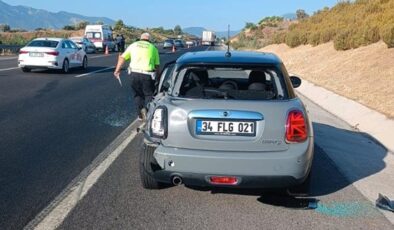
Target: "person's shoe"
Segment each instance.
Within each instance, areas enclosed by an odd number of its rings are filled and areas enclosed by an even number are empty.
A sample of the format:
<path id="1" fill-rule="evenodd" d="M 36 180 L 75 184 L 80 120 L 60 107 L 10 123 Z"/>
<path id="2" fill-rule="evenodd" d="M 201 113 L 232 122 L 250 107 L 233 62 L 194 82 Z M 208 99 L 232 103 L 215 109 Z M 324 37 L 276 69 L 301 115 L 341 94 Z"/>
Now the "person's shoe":
<path id="1" fill-rule="evenodd" d="M 146 121 L 147 115 L 147 111 L 144 107 L 143 110 L 142 108 L 138 117 L 138 120 L 142 121 Z"/>

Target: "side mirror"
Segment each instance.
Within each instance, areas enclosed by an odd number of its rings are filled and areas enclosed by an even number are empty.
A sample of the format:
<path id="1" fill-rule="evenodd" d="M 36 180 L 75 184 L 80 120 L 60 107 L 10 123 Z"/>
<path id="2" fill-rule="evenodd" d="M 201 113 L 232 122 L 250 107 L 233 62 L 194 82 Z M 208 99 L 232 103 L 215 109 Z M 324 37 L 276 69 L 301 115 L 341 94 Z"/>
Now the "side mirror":
<path id="1" fill-rule="evenodd" d="M 290 76 L 290 79 L 293 86 L 293 88 L 298 88 L 301 84 L 302 82 L 300 78 L 296 76 Z"/>

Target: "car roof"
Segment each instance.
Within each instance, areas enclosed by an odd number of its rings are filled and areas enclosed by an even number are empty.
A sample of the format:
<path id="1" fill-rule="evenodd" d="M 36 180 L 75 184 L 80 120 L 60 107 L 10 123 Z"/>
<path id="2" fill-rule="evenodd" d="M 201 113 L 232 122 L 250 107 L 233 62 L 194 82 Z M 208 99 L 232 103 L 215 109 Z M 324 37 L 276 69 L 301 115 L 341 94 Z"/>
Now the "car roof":
<path id="1" fill-rule="evenodd" d="M 226 51 L 202 51 L 198 52 L 190 52 L 183 55 L 177 60 L 177 64 L 198 64 L 221 63 L 227 63 L 250 64 L 271 64 L 275 65 L 277 64 L 281 64 L 282 62 L 279 57 L 272 53 L 259 52 L 245 51 L 231 51 L 231 57 L 226 57 Z"/>
<path id="2" fill-rule="evenodd" d="M 33 40 L 47 40 L 60 42 L 60 41 L 64 40 L 64 38 L 60 38 L 46 37 L 40 37 L 42 38 L 37 38 Z"/>
<path id="3" fill-rule="evenodd" d="M 85 38 L 83 37 L 71 37 L 69 39 L 71 40 L 76 39 L 74 40 L 78 39 L 82 39 L 81 40 Z"/>

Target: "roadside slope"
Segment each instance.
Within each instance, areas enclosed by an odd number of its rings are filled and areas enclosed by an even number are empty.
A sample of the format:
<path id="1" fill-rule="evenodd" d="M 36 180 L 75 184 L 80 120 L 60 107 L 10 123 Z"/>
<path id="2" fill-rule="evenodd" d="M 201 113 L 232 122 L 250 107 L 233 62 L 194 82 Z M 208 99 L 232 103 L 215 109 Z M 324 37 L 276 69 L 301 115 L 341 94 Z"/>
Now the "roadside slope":
<path id="1" fill-rule="evenodd" d="M 340 95 L 356 101 L 372 109 L 384 114 L 390 119 L 394 119 L 394 67 L 393 63 L 394 57 L 394 50 L 387 48 L 387 45 L 381 42 L 351 50 L 345 51 L 336 51 L 332 42 L 313 47 L 310 45 L 303 45 L 296 48 L 291 48 L 284 44 L 271 45 L 258 50 L 264 52 L 272 52 L 278 55 L 283 61 L 290 73 L 297 75 L 319 86 L 323 87 Z"/>

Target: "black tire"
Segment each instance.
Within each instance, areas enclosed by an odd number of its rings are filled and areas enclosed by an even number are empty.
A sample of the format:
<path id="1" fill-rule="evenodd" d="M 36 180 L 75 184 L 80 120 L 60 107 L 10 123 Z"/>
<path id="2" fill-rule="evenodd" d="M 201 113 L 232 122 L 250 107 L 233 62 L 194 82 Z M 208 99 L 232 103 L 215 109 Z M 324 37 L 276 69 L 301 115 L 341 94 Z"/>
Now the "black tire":
<path id="1" fill-rule="evenodd" d="M 144 148 L 143 153 L 140 154 L 140 163 L 139 167 L 140 177 L 142 184 L 143 188 L 148 189 L 160 189 L 162 186 L 162 184 L 158 182 L 153 178 L 152 174 L 154 173 L 153 166 L 155 164 L 155 160 L 154 159 L 153 154 L 156 148 L 151 146 L 145 145 L 144 143 Z"/>
<path id="2" fill-rule="evenodd" d="M 63 73 L 69 73 L 70 68 L 68 59 L 65 59 L 63 63 L 62 70 Z"/>
<path id="3" fill-rule="evenodd" d="M 86 70 L 88 66 L 88 60 L 86 56 L 83 58 L 83 62 L 81 68 L 84 70 Z"/>
<path id="4" fill-rule="evenodd" d="M 31 72 L 31 69 L 29 68 L 24 67 L 20 69 L 24 72 Z"/>
<path id="5" fill-rule="evenodd" d="M 289 195 L 301 197 L 306 197 L 310 195 L 311 185 L 312 170 L 311 168 L 307 177 L 304 181 L 304 182 L 298 185 L 288 189 L 287 192 Z"/>

